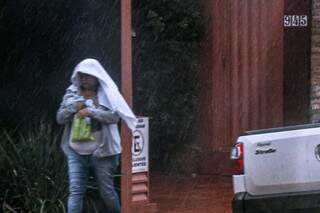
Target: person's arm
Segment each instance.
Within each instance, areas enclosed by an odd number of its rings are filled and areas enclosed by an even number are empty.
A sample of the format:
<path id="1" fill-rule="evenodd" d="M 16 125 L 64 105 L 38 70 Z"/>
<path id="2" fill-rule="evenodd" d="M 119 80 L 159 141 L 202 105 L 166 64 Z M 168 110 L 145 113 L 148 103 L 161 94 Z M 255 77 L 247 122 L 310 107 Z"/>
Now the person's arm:
<path id="1" fill-rule="evenodd" d="M 66 94 L 64 95 L 62 103 L 60 105 L 59 110 L 58 108 L 56 119 L 58 124 L 65 124 L 70 121 L 72 120 L 72 116 L 80 109 L 81 104 L 80 99 L 76 99 L 73 93 L 72 92 L 67 90 Z"/>
<path id="2" fill-rule="evenodd" d="M 105 108 L 101 106 L 98 108 L 88 108 L 89 112 L 89 117 L 93 118 L 102 123 L 110 124 L 114 124 L 119 122 L 119 118 L 120 118 L 116 111 L 113 111 Z"/>

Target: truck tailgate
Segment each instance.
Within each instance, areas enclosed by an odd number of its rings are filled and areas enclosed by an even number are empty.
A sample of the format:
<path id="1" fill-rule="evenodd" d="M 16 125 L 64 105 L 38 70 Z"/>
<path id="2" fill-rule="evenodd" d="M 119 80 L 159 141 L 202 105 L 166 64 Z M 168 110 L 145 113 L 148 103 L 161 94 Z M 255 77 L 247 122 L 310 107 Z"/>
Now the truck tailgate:
<path id="1" fill-rule="evenodd" d="M 309 128 L 305 129 L 292 130 L 258 134 L 247 135 L 239 137 L 238 142 L 244 142 L 244 163 L 245 183 L 248 194 L 257 195 L 307 191 L 320 190 L 320 161 L 317 157 L 319 151 L 317 147 L 320 143 L 320 128 Z"/>

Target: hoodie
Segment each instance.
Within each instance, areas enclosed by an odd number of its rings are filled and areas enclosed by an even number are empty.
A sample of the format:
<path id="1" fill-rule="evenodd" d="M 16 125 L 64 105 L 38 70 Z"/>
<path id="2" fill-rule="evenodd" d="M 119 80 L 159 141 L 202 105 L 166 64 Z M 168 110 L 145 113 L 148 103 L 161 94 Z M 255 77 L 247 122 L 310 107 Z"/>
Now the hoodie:
<path id="1" fill-rule="evenodd" d="M 71 77 L 71 84 L 67 89 L 57 113 L 57 123 L 65 125 L 62 137 L 61 146 L 65 154 L 68 154 L 71 129 L 71 124 L 73 116 L 76 112 L 76 106 L 78 101 L 84 101 L 80 99 L 73 98 L 79 94 L 79 72 L 88 74 L 96 77 L 99 82 L 99 88 L 97 93 L 99 105 L 95 110 L 91 110 L 90 117 L 99 121 L 102 125 L 102 142 L 98 149 L 92 154 L 97 157 L 102 157 L 109 156 L 121 153 L 121 149 L 120 138 L 117 124 L 119 117 L 125 121 L 129 128 L 133 131 L 135 128 L 137 121 L 135 116 L 120 93 L 117 86 L 99 62 L 94 59 L 85 59 L 76 66 Z"/>

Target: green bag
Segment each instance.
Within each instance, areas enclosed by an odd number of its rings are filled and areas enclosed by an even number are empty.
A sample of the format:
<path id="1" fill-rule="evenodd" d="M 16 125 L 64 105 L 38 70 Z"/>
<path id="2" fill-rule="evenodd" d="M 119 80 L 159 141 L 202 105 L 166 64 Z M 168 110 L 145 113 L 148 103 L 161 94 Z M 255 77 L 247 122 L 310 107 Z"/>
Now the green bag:
<path id="1" fill-rule="evenodd" d="M 87 123 L 85 119 L 80 117 L 81 116 L 75 115 L 73 119 L 72 126 L 72 130 L 71 136 L 72 134 L 72 142 L 90 141 L 94 140 L 94 137 L 91 131 L 91 124 Z"/>

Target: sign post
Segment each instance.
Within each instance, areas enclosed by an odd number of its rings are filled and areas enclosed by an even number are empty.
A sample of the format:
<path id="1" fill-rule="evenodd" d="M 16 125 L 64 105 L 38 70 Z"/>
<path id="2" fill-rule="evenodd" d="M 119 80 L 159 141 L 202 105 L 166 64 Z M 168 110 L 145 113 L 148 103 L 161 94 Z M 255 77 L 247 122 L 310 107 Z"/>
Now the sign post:
<path id="1" fill-rule="evenodd" d="M 121 213 L 153 213 L 157 212 L 157 205 L 149 202 L 149 171 L 145 169 L 149 167 L 146 161 L 141 158 L 134 156 L 134 168 L 132 165 L 132 139 L 134 139 L 133 147 L 134 151 L 134 154 L 138 156 L 145 153 L 148 157 L 148 147 L 143 146 L 143 143 L 147 141 L 143 138 L 148 138 L 148 118 L 140 118 L 137 126 L 137 130 L 132 134 L 130 129 L 122 122 L 121 129 L 122 152 L 121 163 Z M 129 106 L 132 108 L 132 58 L 131 23 L 131 0 L 121 0 L 121 91 Z M 142 128 L 141 120 L 146 125 Z M 134 174 L 131 173 L 134 169 Z M 142 138 L 142 134 L 145 136 Z"/>
<path id="2" fill-rule="evenodd" d="M 149 118 L 145 117 L 138 117 L 138 123 L 134 132 L 133 131 L 132 146 L 132 192 L 133 212 L 141 213 L 145 212 L 146 213 L 153 213 L 157 212 L 157 205 L 154 203 L 150 203 L 150 193 L 149 188 L 150 190 L 149 165 Z"/>
<path id="3" fill-rule="evenodd" d="M 136 129 L 133 133 L 132 150 L 132 181 L 133 179 L 132 186 L 132 198 L 133 202 L 138 203 L 148 203 L 149 201 L 149 151 L 148 147 L 149 141 L 148 129 L 149 123 L 148 118 L 139 118 L 138 123 Z"/>
<path id="4" fill-rule="evenodd" d="M 131 0 L 121 0 L 121 91 L 125 99 L 130 107 L 132 107 L 132 55 L 131 32 Z M 131 137 L 132 139 L 131 131 L 122 121 L 121 130 L 122 151 L 121 164 L 121 213 L 132 213 L 132 192 L 132 184 L 131 161 Z"/>

